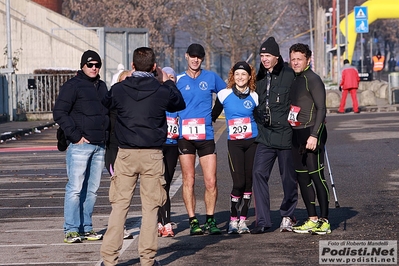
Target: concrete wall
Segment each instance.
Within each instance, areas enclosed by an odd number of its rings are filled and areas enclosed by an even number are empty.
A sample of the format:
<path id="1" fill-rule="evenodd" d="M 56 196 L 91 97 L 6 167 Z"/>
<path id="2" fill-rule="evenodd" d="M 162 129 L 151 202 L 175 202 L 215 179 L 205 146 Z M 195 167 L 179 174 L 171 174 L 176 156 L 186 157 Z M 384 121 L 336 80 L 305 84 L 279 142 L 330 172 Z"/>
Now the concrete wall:
<path id="1" fill-rule="evenodd" d="M 87 29 L 81 25 L 59 14 L 32 1 L 26 0 L 10 0 L 11 26 L 11 44 L 13 55 L 19 57 L 16 74 L 32 74 L 34 69 L 55 68 L 79 69 L 80 59 L 83 52 L 88 49 L 99 51 L 99 40 L 96 31 Z M 3 54 L 3 48 L 7 46 L 6 17 L 5 0 L 0 0 L 0 47 Z M 6 57 L 4 62 L 0 61 L 0 65 L 6 64 Z M 15 53 L 19 51 L 19 55 Z"/>

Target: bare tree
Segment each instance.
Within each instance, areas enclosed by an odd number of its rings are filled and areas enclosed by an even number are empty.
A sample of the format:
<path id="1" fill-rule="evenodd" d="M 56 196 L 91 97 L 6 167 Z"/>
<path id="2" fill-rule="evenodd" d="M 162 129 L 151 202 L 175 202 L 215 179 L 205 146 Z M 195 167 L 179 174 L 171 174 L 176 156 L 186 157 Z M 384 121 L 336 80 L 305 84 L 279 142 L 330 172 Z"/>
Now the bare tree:
<path id="1" fill-rule="evenodd" d="M 149 1 L 131 0 L 127 1 L 119 0 L 108 1 L 102 0 L 91 2 L 80 0 L 64 0 L 63 13 L 72 19 L 88 26 L 131 27 L 148 28 L 150 37 L 150 46 L 154 48 L 162 59 L 169 58 L 173 68 L 174 58 L 175 38 L 177 30 L 187 32 L 192 36 L 192 42 L 198 42 L 204 45 L 207 51 L 206 66 L 209 70 L 212 61 L 211 54 L 218 54 L 229 57 L 231 66 L 237 61 L 247 59 L 250 54 L 255 54 L 262 41 L 271 36 L 275 36 L 277 40 L 285 41 L 297 35 L 306 28 L 308 22 L 305 9 L 303 7 L 304 0 L 260 0 L 232 0 L 228 2 L 220 0 L 199 0 L 195 1 L 173 0 L 157 0 Z"/>

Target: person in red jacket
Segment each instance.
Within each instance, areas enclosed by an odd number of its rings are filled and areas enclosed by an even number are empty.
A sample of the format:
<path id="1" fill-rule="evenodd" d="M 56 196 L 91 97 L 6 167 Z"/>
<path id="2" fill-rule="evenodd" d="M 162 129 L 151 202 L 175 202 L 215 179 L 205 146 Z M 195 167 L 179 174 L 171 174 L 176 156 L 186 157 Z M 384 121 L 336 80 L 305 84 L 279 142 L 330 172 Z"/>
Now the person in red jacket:
<path id="1" fill-rule="evenodd" d="M 342 91 L 342 96 L 340 106 L 338 110 L 338 113 L 345 113 L 345 108 L 346 100 L 348 93 L 348 91 L 351 95 L 354 113 L 359 113 L 360 111 L 358 104 L 357 95 L 357 90 L 359 85 L 360 79 L 357 69 L 355 67 L 351 66 L 348 59 L 344 59 L 344 66 L 342 70 L 340 86 L 340 88 Z"/>

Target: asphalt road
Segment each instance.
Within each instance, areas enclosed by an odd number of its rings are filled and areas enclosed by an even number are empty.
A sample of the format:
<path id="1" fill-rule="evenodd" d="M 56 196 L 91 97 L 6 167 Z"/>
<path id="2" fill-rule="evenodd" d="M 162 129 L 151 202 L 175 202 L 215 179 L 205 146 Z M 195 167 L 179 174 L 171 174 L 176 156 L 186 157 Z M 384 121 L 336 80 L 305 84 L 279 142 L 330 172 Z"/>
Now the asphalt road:
<path id="1" fill-rule="evenodd" d="M 321 236 L 279 232 L 280 217 L 278 209 L 282 198 L 281 182 L 276 164 L 270 183 L 273 227 L 263 235 L 228 235 L 226 231 L 229 217 L 229 196 L 231 188 L 231 180 L 227 163 L 225 121 L 219 119 L 216 123 L 218 158 L 218 174 L 219 196 L 215 216 L 219 226 L 224 230 L 221 236 L 189 236 L 188 219 L 182 198 L 180 170 L 178 166 L 172 188 L 172 219 L 175 224 L 175 238 L 160 238 L 157 259 L 164 265 L 319 265 L 319 240 L 398 240 L 399 208 L 399 118 L 397 113 L 350 113 L 345 115 L 331 114 L 327 116 L 328 141 L 327 148 L 340 208 L 335 208 L 333 194 L 331 189 L 330 218 L 332 234 Z M 0 145 L 0 265 L 100 265 L 100 241 L 86 242 L 79 244 L 64 244 L 62 227 L 64 188 L 66 183 L 65 154 L 55 150 L 55 128 L 49 128 L 13 141 L 8 141 Z M 128 215 L 127 228 L 135 237 L 131 240 L 125 240 L 120 257 L 120 265 L 139 265 L 137 243 L 140 221 L 140 201 L 137 189 Z M 109 177 L 105 169 L 93 216 L 95 230 L 105 233 L 110 207 L 107 197 L 109 185 Z M 197 205 L 197 216 L 202 224 L 205 219 L 202 173 L 198 168 L 196 183 Z M 306 211 L 300 198 L 295 215 L 300 222 L 306 219 Z M 254 224 L 254 211 L 252 203 L 249 220 L 250 229 Z M 325 174 L 329 181 L 329 171 L 326 166 Z"/>

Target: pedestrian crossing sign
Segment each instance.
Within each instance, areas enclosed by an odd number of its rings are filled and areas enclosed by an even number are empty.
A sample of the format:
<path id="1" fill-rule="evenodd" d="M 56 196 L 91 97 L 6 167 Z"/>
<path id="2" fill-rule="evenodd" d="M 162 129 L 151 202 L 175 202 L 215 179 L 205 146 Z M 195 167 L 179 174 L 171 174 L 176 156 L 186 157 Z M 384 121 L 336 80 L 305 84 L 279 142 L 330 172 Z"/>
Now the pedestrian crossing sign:
<path id="1" fill-rule="evenodd" d="M 356 33 L 368 33 L 369 31 L 368 18 L 367 7 L 363 6 L 356 6 L 354 7 L 355 25 L 356 29 Z"/>
<path id="2" fill-rule="evenodd" d="M 355 6 L 354 9 L 355 19 L 368 19 L 367 11 L 367 7 L 359 6 Z"/>

